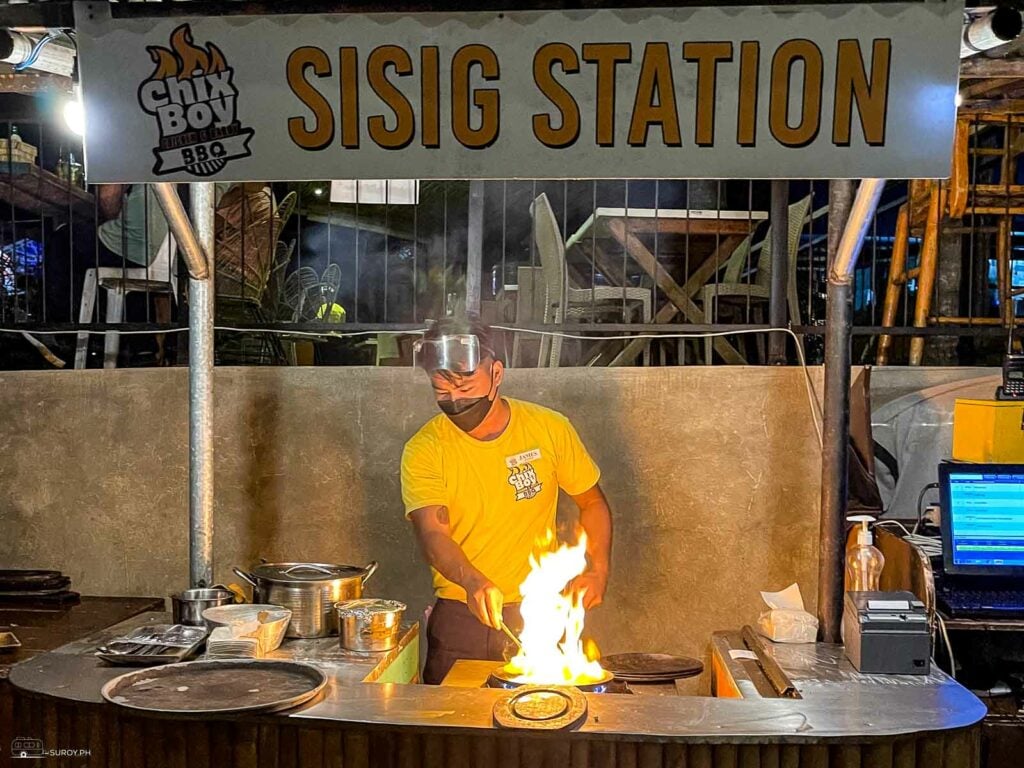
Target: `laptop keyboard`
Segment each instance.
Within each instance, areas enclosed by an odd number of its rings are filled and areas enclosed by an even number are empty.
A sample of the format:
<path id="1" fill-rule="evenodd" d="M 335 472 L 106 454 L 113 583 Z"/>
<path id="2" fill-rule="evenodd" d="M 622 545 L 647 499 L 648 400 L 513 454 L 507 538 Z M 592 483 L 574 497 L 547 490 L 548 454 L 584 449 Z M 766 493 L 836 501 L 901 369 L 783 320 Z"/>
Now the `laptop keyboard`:
<path id="1" fill-rule="evenodd" d="M 983 616 L 1009 618 L 1014 617 L 1024 618 L 1024 590 L 956 589 L 940 589 L 936 596 L 940 608 L 951 617 L 964 618 Z"/>

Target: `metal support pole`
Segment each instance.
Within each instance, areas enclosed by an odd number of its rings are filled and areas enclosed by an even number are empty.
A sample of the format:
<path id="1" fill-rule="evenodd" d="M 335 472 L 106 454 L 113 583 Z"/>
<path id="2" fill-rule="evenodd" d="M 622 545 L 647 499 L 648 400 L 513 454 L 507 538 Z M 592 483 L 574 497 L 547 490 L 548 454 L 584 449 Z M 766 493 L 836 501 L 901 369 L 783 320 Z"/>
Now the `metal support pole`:
<path id="1" fill-rule="evenodd" d="M 829 239 L 829 261 L 825 347 L 821 505 L 820 518 L 818 597 L 817 606 L 820 636 L 823 642 L 839 643 L 844 590 L 845 521 L 848 499 L 849 390 L 851 373 L 852 277 L 867 229 L 874 214 L 884 185 L 884 179 L 865 179 L 853 199 L 853 182 L 835 181 L 830 184 Z"/>
<path id="2" fill-rule="evenodd" d="M 210 277 L 203 279 L 189 278 L 189 421 L 190 443 L 190 541 L 189 554 L 191 587 L 200 587 L 213 585 L 213 506 L 214 502 L 213 429 L 214 319 L 214 282 L 212 278 L 215 224 L 215 186 L 213 182 L 191 183 L 192 215 L 197 239 L 204 256 Z"/>
<path id="3" fill-rule="evenodd" d="M 168 222 L 169 228 L 185 261 L 191 277 L 201 281 L 210 275 L 210 266 L 207 258 L 185 211 L 174 184 L 166 183 L 152 183 L 152 188 Z M 212 247 L 212 217 L 211 219 L 211 249 Z"/>
<path id="4" fill-rule="evenodd" d="M 192 220 L 191 223 L 173 183 L 156 183 L 152 186 L 178 248 L 182 253 L 190 274 L 189 289 L 189 566 L 191 587 L 205 587 L 213 584 L 213 410 L 214 316 L 213 255 L 215 234 L 215 184 L 208 182 L 191 184 Z"/>
<path id="5" fill-rule="evenodd" d="M 771 280 L 769 288 L 769 324 L 775 328 L 786 327 L 789 277 L 789 229 L 788 214 L 789 182 L 785 180 L 777 180 L 771 182 L 771 199 L 770 212 L 772 232 L 771 241 Z M 770 333 L 768 337 L 768 363 L 774 365 L 785 365 L 787 338 L 783 333 Z"/>
<path id="6" fill-rule="evenodd" d="M 481 304 L 482 258 L 484 222 L 484 182 L 480 180 L 472 180 L 469 186 L 467 247 L 466 304 L 466 313 L 479 315 Z"/>

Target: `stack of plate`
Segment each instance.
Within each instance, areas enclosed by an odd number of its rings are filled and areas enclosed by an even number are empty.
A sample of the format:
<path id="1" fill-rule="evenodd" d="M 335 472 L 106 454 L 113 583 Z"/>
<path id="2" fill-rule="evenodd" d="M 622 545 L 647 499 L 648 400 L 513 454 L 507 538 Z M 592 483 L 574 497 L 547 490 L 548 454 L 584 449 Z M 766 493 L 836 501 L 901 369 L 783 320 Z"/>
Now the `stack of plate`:
<path id="1" fill-rule="evenodd" d="M 645 683 L 669 682 L 699 675 L 703 672 L 703 663 L 694 658 L 650 653 L 627 653 L 607 656 L 601 659 L 601 664 L 604 669 L 614 674 L 615 678 L 624 682 Z"/>
<path id="2" fill-rule="evenodd" d="M 25 606 L 60 606 L 78 603 L 79 594 L 69 589 L 71 582 L 70 578 L 55 570 L 0 570 L 0 605 L 14 607 Z"/>
<path id="3" fill-rule="evenodd" d="M 258 623 L 257 636 L 259 643 L 259 654 L 263 656 L 278 648 L 283 640 L 292 614 L 291 610 L 279 606 L 264 604 L 237 604 L 213 607 L 205 609 L 202 615 L 207 624 L 213 628 L 224 627 L 230 628 L 243 624 Z"/>
<path id="4" fill-rule="evenodd" d="M 230 628 L 220 627 L 213 630 L 207 642 L 205 659 L 230 659 L 257 658 L 259 654 L 259 639 L 255 637 L 234 637 Z"/>

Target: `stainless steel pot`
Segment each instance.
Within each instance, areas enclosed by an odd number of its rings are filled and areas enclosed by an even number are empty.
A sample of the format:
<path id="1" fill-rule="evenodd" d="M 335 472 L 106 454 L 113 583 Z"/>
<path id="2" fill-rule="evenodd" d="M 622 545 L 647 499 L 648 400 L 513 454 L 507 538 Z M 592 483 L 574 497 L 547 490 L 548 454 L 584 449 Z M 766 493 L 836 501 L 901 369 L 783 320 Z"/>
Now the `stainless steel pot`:
<path id="1" fill-rule="evenodd" d="M 234 572 L 254 587 L 254 602 L 280 605 L 293 611 L 285 637 L 298 638 L 326 637 L 336 630 L 333 605 L 337 602 L 361 597 L 363 585 L 379 566 L 374 560 L 365 567 L 335 564 L 290 562 L 284 563 L 266 563 L 256 566 L 249 572 L 234 567 Z"/>
<path id="2" fill-rule="evenodd" d="M 194 626 L 208 626 L 202 615 L 203 611 L 208 608 L 230 604 L 234 602 L 235 595 L 225 588 L 216 587 L 204 589 L 191 589 L 171 595 L 173 623 Z"/>
<path id="3" fill-rule="evenodd" d="M 335 605 L 338 619 L 339 635 L 339 642 L 342 648 L 361 653 L 368 653 L 392 650 L 398 644 L 400 627 L 406 604 L 397 601 L 377 599 L 357 599 L 340 602 Z"/>

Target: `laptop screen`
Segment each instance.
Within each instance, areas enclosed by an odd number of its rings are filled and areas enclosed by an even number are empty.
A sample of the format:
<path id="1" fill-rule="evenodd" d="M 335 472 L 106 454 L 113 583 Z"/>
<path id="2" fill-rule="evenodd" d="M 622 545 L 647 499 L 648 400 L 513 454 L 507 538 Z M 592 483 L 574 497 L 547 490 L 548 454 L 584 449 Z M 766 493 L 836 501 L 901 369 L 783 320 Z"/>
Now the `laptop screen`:
<path id="1" fill-rule="evenodd" d="M 940 466 L 940 485 L 943 522 L 944 556 L 947 571 L 985 575 L 1012 575 L 1024 573 L 1024 465 L 982 465 L 948 464 Z"/>

